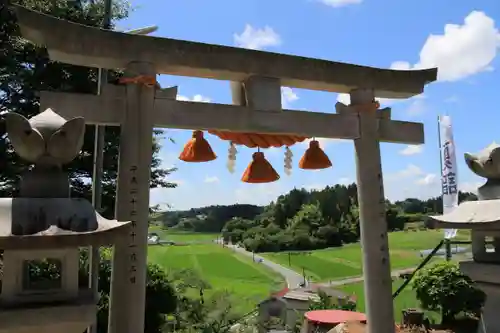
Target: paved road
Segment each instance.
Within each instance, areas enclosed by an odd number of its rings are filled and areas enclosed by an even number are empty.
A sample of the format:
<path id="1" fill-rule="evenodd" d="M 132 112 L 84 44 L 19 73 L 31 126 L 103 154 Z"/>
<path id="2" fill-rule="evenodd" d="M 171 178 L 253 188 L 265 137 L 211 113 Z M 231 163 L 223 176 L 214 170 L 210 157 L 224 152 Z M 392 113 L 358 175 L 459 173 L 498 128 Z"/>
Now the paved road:
<path id="1" fill-rule="evenodd" d="M 287 283 L 288 289 L 297 288 L 304 280 L 302 275 L 290 269 L 279 264 L 273 262 L 268 259 L 248 251 L 243 248 L 231 244 L 227 244 L 226 246 L 243 255 L 247 256 L 251 258 L 253 257 L 255 261 L 261 261 L 261 264 L 267 267 L 277 273 L 283 276 Z M 219 241 L 214 241 L 220 243 L 220 239 Z"/>

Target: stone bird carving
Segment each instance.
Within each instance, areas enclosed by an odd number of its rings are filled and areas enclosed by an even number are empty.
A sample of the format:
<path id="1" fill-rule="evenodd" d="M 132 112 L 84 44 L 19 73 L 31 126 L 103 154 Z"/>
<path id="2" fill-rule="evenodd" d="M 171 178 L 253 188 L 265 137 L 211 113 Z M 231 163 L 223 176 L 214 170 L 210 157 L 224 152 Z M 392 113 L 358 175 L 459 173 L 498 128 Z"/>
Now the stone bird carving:
<path id="1" fill-rule="evenodd" d="M 85 120 L 81 117 L 77 117 L 70 120 L 65 119 L 53 111 L 49 108 L 29 120 L 20 114 L 12 112 L 6 115 L 6 128 L 9 139 L 17 154 L 22 158 L 37 165 L 46 166 L 54 166 L 58 167 L 64 164 L 71 162 L 78 154 L 82 148 L 85 128 Z"/>
<path id="2" fill-rule="evenodd" d="M 470 170 L 477 175 L 481 177 L 485 178 L 489 180 L 500 180 L 500 146 L 494 142 L 477 154 L 465 153 L 464 155 L 465 161 Z"/>

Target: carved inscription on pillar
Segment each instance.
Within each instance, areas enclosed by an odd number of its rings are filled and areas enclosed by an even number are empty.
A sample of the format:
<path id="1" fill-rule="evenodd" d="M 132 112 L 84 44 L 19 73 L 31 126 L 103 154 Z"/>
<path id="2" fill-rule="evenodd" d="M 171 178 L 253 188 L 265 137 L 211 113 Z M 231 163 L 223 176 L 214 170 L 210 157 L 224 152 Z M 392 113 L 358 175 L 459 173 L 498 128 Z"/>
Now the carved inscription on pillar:
<path id="1" fill-rule="evenodd" d="M 137 243 L 136 239 L 137 235 L 137 221 L 138 223 L 137 214 L 137 204 L 138 182 L 136 173 L 138 168 L 134 165 L 130 167 L 131 180 L 130 178 L 130 205 L 131 227 L 130 235 L 129 254 L 129 280 L 131 284 L 135 284 L 137 280 Z"/>
<path id="2" fill-rule="evenodd" d="M 379 191 L 380 195 L 379 204 L 379 212 L 380 220 L 386 220 L 386 206 L 384 189 L 383 176 L 381 170 L 378 175 L 379 183 Z M 380 237 L 383 243 L 380 248 L 381 260 L 382 265 L 387 266 L 389 262 L 387 255 L 389 253 L 386 244 L 388 244 L 387 237 L 387 230 L 388 229 L 384 228 L 383 232 L 380 233 Z M 386 280 L 382 280 L 383 283 L 387 282 Z"/>
<path id="3" fill-rule="evenodd" d="M 126 106 L 121 123 L 120 144 L 119 171 L 117 186 L 117 196 L 116 215 L 118 220 L 131 220 L 131 226 L 130 233 L 124 242 L 115 247 L 115 252 L 113 264 L 113 278 L 111 292 L 111 303 L 118 306 L 111 309 L 109 322 L 110 326 L 109 333 L 133 333 L 142 332 L 144 323 L 144 313 L 145 301 L 147 250 L 149 191 L 152 150 L 152 141 L 154 102 L 155 89 L 140 82 L 126 80 L 126 87 Z M 154 73 L 147 73 L 147 65 L 136 64 L 129 67 L 126 72 L 138 75 L 139 78 L 147 74 L 149 78 L 155 79 Z"/>

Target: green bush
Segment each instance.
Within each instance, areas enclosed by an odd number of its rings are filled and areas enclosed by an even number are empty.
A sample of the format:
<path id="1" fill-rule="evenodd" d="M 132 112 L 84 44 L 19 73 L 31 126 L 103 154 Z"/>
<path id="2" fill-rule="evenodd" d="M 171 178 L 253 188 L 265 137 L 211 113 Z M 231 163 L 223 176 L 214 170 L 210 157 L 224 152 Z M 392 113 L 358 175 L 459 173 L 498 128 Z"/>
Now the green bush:
<path id="1" fill-rule="evenodd" d="M 475 286 L 469 277 L 461 273 L 457 264 L 449 262 L 438 263 L 427 269 L 419 271 L 413 279 L 412 286 L 421 305 L 425 309 L 433 311 L 440 311 L 442 318 L 442 324 L 448 324 L 454 321 L 457 315 L 462 313 L 470 315 L 477 315 L 484 304 L 486 296 L 482 291 Z"/>
<path id="2" fill-rule="evenodd" d="M 149 263 L 147 269 L 145 319 L 145 333 L 157 333 L 162 332 L 163 327 L 166 322 L 166 315 L 175 312 L 177 305 L 177 296 L 175 290 L 168 280 L 165 272 L 158 265 Z M 111 274 L 112 262 L 108 259 L 110 254 L 101 255 L 101 260 L 99 270 L 99 282 L 98 287 L 100 294 L 99 311 L 97 317 L 97 323 L 98 333 L 104 333 L 107 331 Z M 80 262 L 80 287 L 87 286 L 88 275 L 87 270 L 87 255 L 86 251 L 82 251 Z"/>
<path id="3" fill-rule="evenodd" d="M 348 311 L 356 311 L 357 306 L 356 301 L 349 297 L 343 298 L 336 298 L 329 296 L 326 292 L 322 290 L 318 290 L 318 300 L 311 301 L 309 305 L 308 311 L 323 310 L 327 310 L 334 309 Z"/>
<path id="4" fill-rule="evenodd" d="M 405 223 L 420 223 L 424 221 L 427 217 L 427 214 L 417 213 L 412 214 L 406 213 L 400 215 L 401 218 L 404 219 Z"/>

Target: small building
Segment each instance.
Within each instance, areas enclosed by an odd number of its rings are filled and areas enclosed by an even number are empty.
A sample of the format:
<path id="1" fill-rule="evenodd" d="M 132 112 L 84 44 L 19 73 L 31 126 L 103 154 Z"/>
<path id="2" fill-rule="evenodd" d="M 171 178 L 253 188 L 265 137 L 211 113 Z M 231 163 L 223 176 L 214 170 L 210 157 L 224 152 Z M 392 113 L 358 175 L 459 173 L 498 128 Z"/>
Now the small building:
<path id="1" fill-rule="evenodd" d="M 303 288 L 291 289 L 287 288 L 275 294 L 271 297 L 258 305 L 259 309 L 259 323 L 266 323 L 273 322 L 272 327 L 265 327 L 268 329 L 276 329 L 276 330 L 294 327 L 297 322 L 308 309 L 312 301 L 319 301 L 318 293 L 320 290 L 329 296 L 339 300 L 339 302 L 346 299 L 350 299 L 350 296 L 338 290 L 315 284 Z M 275 319 L 280 319 L 278 324 Z"/>

